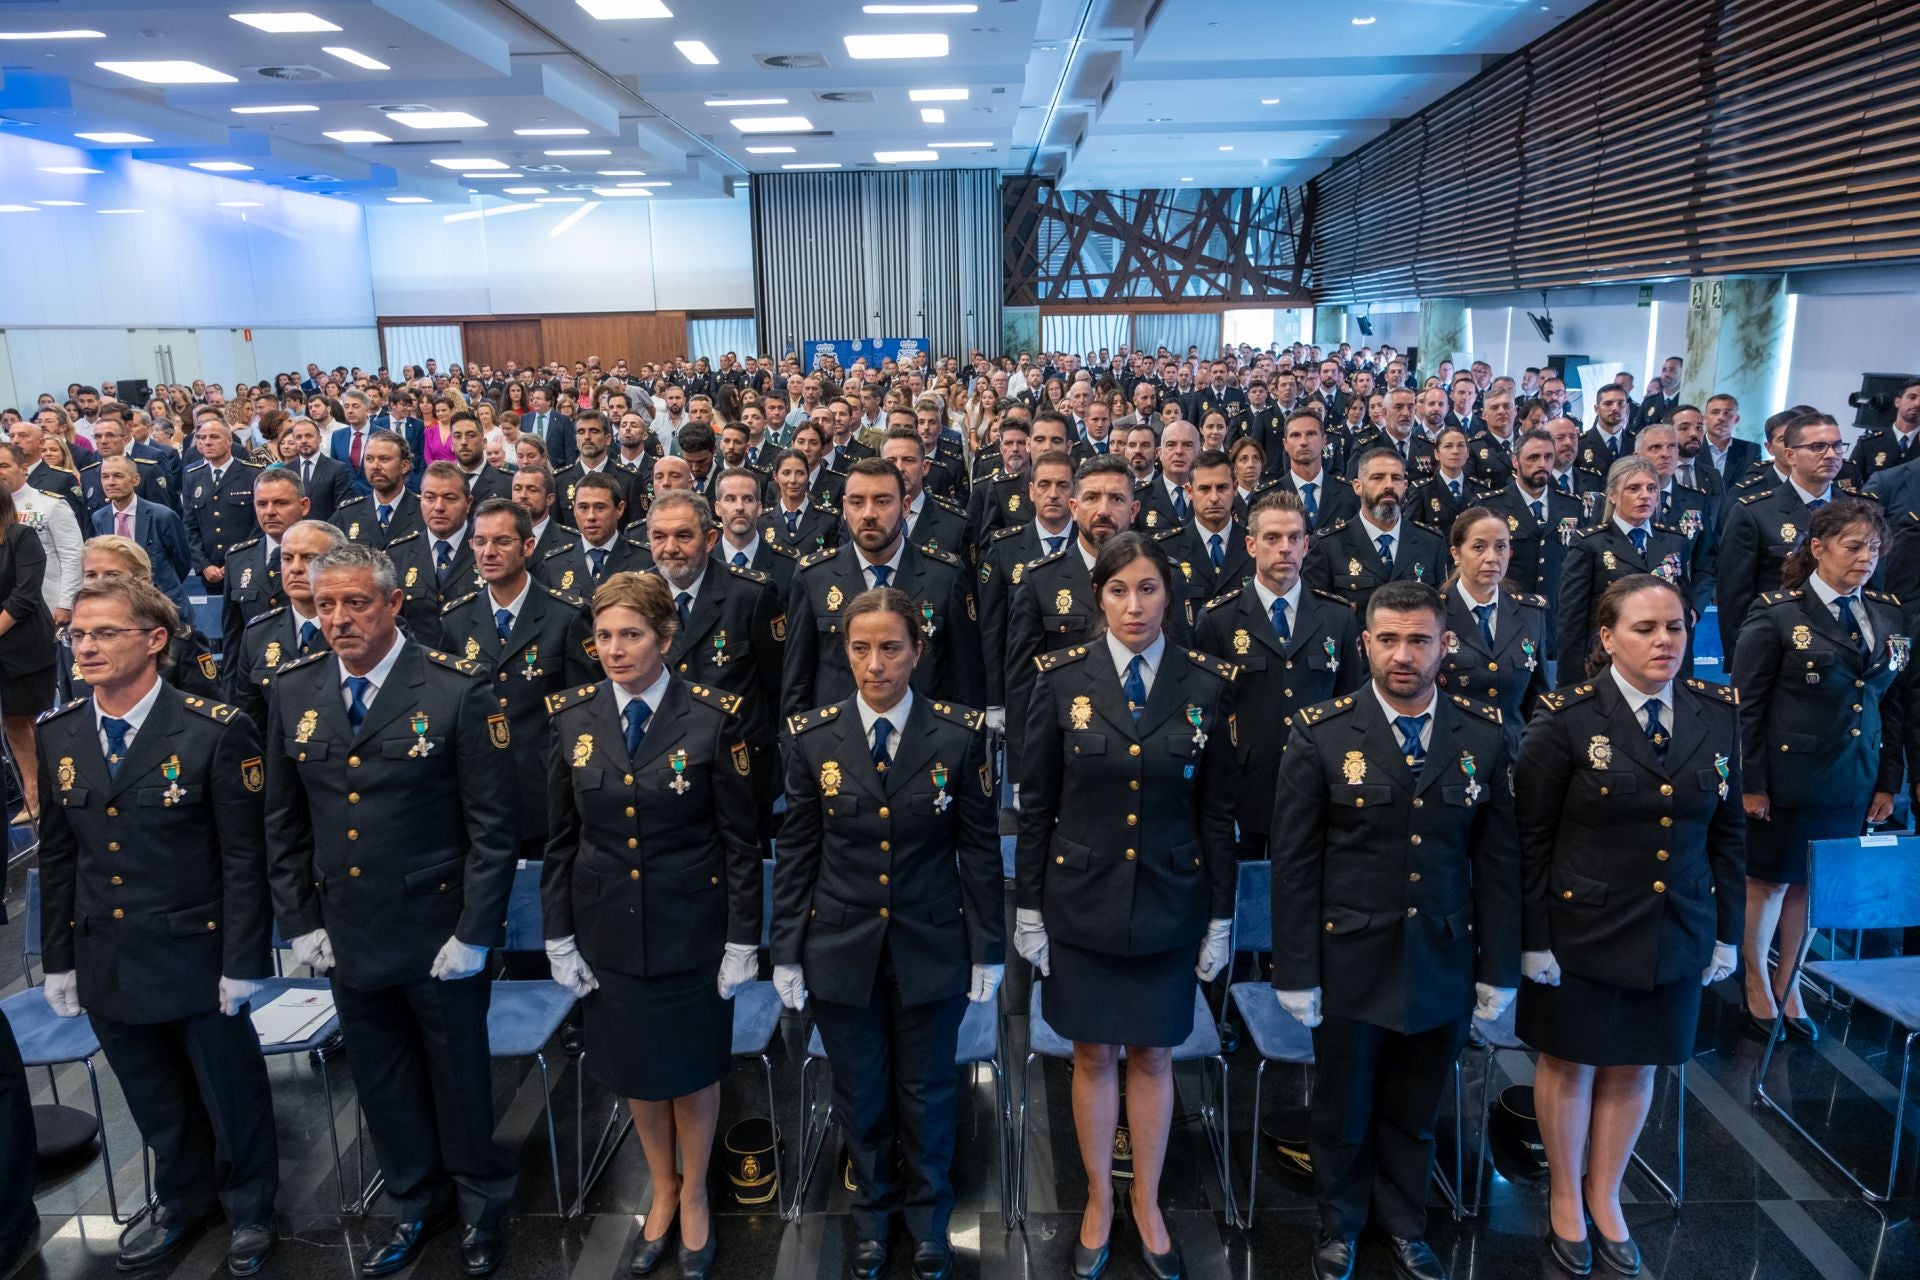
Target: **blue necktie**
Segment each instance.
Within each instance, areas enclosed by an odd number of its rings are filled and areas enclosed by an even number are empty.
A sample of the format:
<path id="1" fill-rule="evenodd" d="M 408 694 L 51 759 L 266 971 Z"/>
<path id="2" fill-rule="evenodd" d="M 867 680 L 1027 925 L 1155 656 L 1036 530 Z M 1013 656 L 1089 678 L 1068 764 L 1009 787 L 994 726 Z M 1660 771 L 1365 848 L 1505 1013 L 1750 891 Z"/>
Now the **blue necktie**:
<path id="1" fill-rule="evenodd" d="M 1542 501 L 1535 500 L 1528 504 L 1534 519 L 1537 523 L 1544 521 L 1544 510 Z"/>
<path id="2" fill-rule="evenodd" d="M 869 567 L 873 577 L 873 584 L 875 588 L 883 588 L 889 585 L 892 572 L 892 567 L 885 565 L 874 565 Z"/>
<path id="3" fill-rule="evenodd" d="M 1850 638 L 1862 653 L 1870 652 L 1857 618 L 1852 607 L 1857 598 L 1849 594 L 1837 598 L 1835 602 L 1839 612 L 1839 621 L 1847 630 Z"/>
<path id="4" fill-rule="evenodd" d="M 1107 440 L 1103 439 L 1094 443 L 1094 449 L 1097 454 L 1104 455 L 1108 453 L 1108 444 Z"/>
<path id="5" fill-rule="evenodd" d="M 635 757 L 643 739 L 645 727 L 652 712 L 645 701 L 635 698 L 629 702 L 623 714 L 625 730 L 625 744 L 630 761 Z"/>
<path id="6" fill-rule="evenodd" d="M 1318 487 L 1317 483 L 1307 483 L 1301 486 L 1301 494 L 1305 511 L 1310 524 L 1317 519 L 1317 500 L 1315 491 Z"/>
<path id="7" fill-rule="evenodd" d="M 1401 748 L 1409 767 L 1417 772 L 1425 760 L 1426 749 L 1421 740 L 1421 735 L 1428 717 L 1424 714 L 1419 716 L 1395 716 L 1393 723 L 1401 738 Z"/>
<path id="8" fill-rule="evenodd" d="M 1290 635 L 1290 627 L 1287 615 L 1287 601 L 1283 598 L 1277 598 L 1270 609 L 1270 615 L 1276 636 L 1281 641 L 1286 641 Z"/>
<path id="9" fill-rule="evenodd" d="M 790 540 L 797 538 L 797 526 L 803 511 L 788 511 L 785 515 L 787 534 Z"/>
<path id="10" fill-rule="evenodd" d="M 1179 521 L 1184 524 L 1189 517 L 1189 505 L 1183 490 L 1176 489 L 1173 494 L 1173 506 Z"/>
<path id="11" fill-rule="evenodd" d="M 1223 566 L 1224 558 L 1224 543 L 1221 535 L 1216 533 L 1211 535 L 1208 543 L 1210 560 L 1217 570 Z"/>
<path id="12" fill-rule="evenodd" d="M 1049 537 L 1043 539 L 1047 545 L 1047 555 L 1051 556 L 1058 553 L 1065 540 L 1065 535 Z"/>
<path id="13" fill-rule="evenodd" d="M 603 576 L 607 560 L 610 553 L 606 548 L 591 548 L 586 552 L 590 563 L 591 576 L 597 581 Z"/>
<path id="14" fill-rule="evenodd" d="M 1644 555 L 1646 550 L 1649 535 L 1645 529 L 1636 527 L 1628 531 L 1628 536 L 1637 553 Z"/>
<path id="15" fill-rule="evenodd" d="M 885 773 L 890 761 L 889 740 L 893 732 L 893 726 L 886 717 L 876 718 L 873 728 L 873 744 L 871 756 L 876 772 Z"/>
<path id="16" fill-rule="evenodd" d="M 436 568 L 437 572 L 443 574 L 452 566 L 452 551 L 450 543 L 446 540 L 442 539 L 435 542 Z"/>
<path id="17" fill-rule="evenodd" d="M 371 685 L 370 678 L 362 676 L 348 676 L 346 683 L 350 696 L 347 714 L 350 730 L 357 735 L 361 728 L 368 713 L 365 696 Z"/>
<path id="18" fill-rule="evenodd" d="M 1144 658 L 1136 654 L 1129 662 L 1123 688 L 1129 704 L 1129 710 L 1133 718 L 1137 723 L 1144 711 L 1147 694 L 1144 683 Z"/>
<path id="19" fill-rule="evenodd" d="M 1490 653 L 1494 642 L 1492 623 L 1492 617 L 1495 606 L 1491 604 L 1471 606 L 1471 610 L 1477 619 L 1482 636 Z"/>
<path id="20" fill-rule="evenodd" d="M 1806 505 L 1809 511 L 1816 511 L 1828 504 L 1828 499 L 1824 497 L 1809 500 Z"/>
<path id="21" fill-rule="evenodd" d="M 1391 535 L 1381 534 L 1376 539 L 1376 544 L 1381 560 L 1390 568 L 1392 564 L 1392 549 L 1393 539 Z"/>
<path id="22" fill-rule="evenodd" d="M 690 592 L 682 591 L 675 595 L 675 605 L 678 618 L 681 636 L 685 637 L 689 629 L 692 598 Z"/>
<path id="23" fill-rule="evenodd" d="M 1646 736 L 1659 758 L 1664 759 L 1670 739 L 1660 718 L 1662 704 L 1657 700 L 1649 700 L 1644 704 L 1647 717 L 1646 728 Z"/>
<path id="24" fill-rule="evenodd" d="M 100 724 L 106 735 L 107 741 L 106 767 L 110 778 L 115 777 L 128 749 L 126 737 L 131 727 L 126 719 L 102 716 Z"/>
<path id="25" fill-rule="evenodd" d="M 499 640 L 504 643 L 508 640 L 513 626 L 513 615 L 507 608 L 500 608 L 495 611 L 496 628 Z"/>
<path id="26" fill-rule="evenodd" d="M 1461 497 L 1461 482 L 1457 479 L 1448 481 L 1448 486 L 1455 502 L 1459 501 Z"/>
<path id="27" fill-rule="evenodd" d="M 732 565 L 739 568 L 743 568 L 747 567 L 749 563 L 748 559 L 743 552 L 736 551 L 733 555 L 731 561 Z"/>
<path id="28" fill-rule="evenodd" d="M 299 646 L 303 653 L 309 649 L 318 633 L 318 629 L 315 623 L 309 621 L 301 623 L 299 633 Z"/>
<path id="29" fill-rule="evenodd" d="M 1561 492 L 1565 494 L 1571 495 L 1570 477 L 1564 474 L 1555 476 L 1554 481 L 1555 487 Z"/>
<path id="30" fill-rule="evenodd" d="M 394 509 L 394 505 L 389 503 L 382 503 L 377 505 L 376 513 L 379 524 L 384 529 L 389 525 Z"/>

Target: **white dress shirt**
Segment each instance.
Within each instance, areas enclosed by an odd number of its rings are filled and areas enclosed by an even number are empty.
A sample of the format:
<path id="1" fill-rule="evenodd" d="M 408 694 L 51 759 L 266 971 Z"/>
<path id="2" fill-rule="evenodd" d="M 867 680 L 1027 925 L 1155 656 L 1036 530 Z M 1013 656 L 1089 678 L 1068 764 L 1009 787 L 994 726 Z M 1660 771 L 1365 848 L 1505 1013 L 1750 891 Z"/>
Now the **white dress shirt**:
<path id="1" fill-rule="evenodd" d="M 1609 673 L 1634 714 L 1639 725 L 1644 730 L 1648 722 L 1645 706 L 1650 702 L 1660 702 L 1662 723 L 1671 746 L 1674 722 L 1672 682 L 1664 683 L 1659 691 L 1651 695 L 1641 692 L 1622 676 L 1616 666 L 1609 664 Z"/>
<path id="2" fill-rule="evenodd" d="M 396 632 L 392 647 L 366 675 L 372 684 L 362 700 L 364 705 L 370 708 L 387 680 L 400 653 L 407 641 L 404 636 Z M 339 694 L 343 707 L 351 708 L 352 696 L 346 682 L 353 674 L 346 669 L 343 661 L 336 657 L 336 664 L 340 675 Z"/>
<path id="3" fill-rule="evenodd" d="M 909 687 L 898 702 L 891 707 L 883 710 L 876 710 L 869 705 L 863 696 L 856 697 L 856 705 L 869 751 L 874 746 L 874 726 L 876 721 L 883 717 L 887 719 L 891 727 L 891 736 L 888 744 L 889 760 L 898 754 L 900 735 L 907 721 L 913 701 L 913 692 Z"/>
<path id="4" fill-rule="evenodd" d="M 1845 592 L 1832 588 L 1817 571 L 1809 577 L 1807 585 L 1835 619 L 1840 621 L 1840 613 L 1836 602 Z M 1867 611 L 1857 589 L 1852 593 L 1851 610 L 1863 641 L 1870 651 L 1875 646 L 1875 638 Z"/>
<path id="5" fill-rule="evenodd" d="M 1160 663 L 1165 653 L 1166 643 L 1164 632 L 1160 635 L 1144 650 L 1137 655 L 1109 631 L 1105 637 L 1109 652 L 1120 678 L 1124 684 L 1129 666 L 1136 655 L 1143 660 L 1142 680 L 1146 693 L 1150 697 Z"/>
<path id="6" fill-rule="evenodd" d="M 129 726 L 124 738 L 124 745 L 129 753 L 142 725 L 156 703 L 163 684 L 156 676 L 151 686 L 138 702 L 119 718 L 125 721 Z M 98 735 L 104 757 L 109 748 L 106 732 L 101 722 L 106 716 L 99 706 L 96 697 L 93 707 Z"/>

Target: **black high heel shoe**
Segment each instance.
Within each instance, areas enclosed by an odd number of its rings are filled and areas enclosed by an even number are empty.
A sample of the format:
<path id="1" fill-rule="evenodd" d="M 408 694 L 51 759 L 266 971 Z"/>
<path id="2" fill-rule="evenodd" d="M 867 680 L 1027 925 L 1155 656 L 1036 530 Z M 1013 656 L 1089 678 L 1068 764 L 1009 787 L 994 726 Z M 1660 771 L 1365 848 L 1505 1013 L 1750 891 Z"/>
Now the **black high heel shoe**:
<path id="1" fill-rule="evenodd" d="M 1104 1242 L 1094 1250 L 1080 1244 L 1076 1238 L 1073 1253 L 1071 1280 L 1098 1280 L 1104 1273 L 1110 1261 L 1110 1242 Z"/>
<path id="2" fill-rule="evenodd" d="M 660 1238 L 650 1240 L 645 1237 L 644 1228 L 641 1236 L 636 1242 L 630 1258 L 628 1270 L 631 1275 L 650 1275 L 661 1263 L 677 1232 L 678 1221 L 677 1214 Z"/>
<path id="3" fill-rule="evenodd" d="M 677 1256 L 683 1280 L 706 1280 L 713 1266 L 717 1252 L 717 1232 L 710 1220 L 707 1241 L 699 1250 L 691 1250 L 686 1247 L 683 1236 Z"/>

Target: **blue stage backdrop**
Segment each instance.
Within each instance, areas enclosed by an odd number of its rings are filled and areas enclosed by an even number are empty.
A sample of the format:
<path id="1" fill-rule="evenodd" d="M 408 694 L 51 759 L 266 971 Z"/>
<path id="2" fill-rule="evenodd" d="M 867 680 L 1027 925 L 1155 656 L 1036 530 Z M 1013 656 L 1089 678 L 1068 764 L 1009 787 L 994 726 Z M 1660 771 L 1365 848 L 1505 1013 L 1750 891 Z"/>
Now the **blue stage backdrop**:
<path id="1" fill-rule="evenodd" d="M 897 362 L 904 362 L 927 350 L 925 338 L 870 338 L 847 340 L 809 340 L 804 344 L 807 370 L 812 371 L 819 367 L 823 356 L 831 354 L 842 370 L 850 368 L 854 360 L 864 357 L 871 367 L 877 368 L 882 360 L 891 358 Z"/>

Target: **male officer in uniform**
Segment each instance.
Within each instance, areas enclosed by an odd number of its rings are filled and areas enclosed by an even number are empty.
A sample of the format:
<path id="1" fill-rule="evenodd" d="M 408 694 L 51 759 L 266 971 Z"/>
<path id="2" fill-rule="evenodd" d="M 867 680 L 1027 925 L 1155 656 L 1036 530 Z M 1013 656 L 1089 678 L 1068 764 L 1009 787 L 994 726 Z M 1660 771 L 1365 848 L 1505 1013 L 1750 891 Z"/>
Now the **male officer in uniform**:
<path id="1" fill-rule="evenodd" d="M 572 546 L 544 562 L 542 576 L 546 581 L 565 584 L 563 588 L 589 601 L 596 587 L 614 573 L 647 570 L 653 563 L 640 528 L 624 534 L 627 490 L 620 482 L 616 467 L 592 472 L 573 482 L 572 514 L 578 535 Z"/>
<path id="2" fill-rule="evenodd" d="M 1233 746 L 1242 784 L 1235 792 L 1235 816 L 1240 835 L 1239 858 L 1266 858 L 1274 809 L 1274 778 L 1297 710 L 1358 689 L 1367 678 L 1359 643 L 1359 624 L 1352 608 L 1339 595 L 1307 588 L 1299 576 L 1311 539 L 1304 508 L 1297 494 L 1275 490 L 1256 500 L 1249 514 L 1245 542 L 1256 572 L 1247 582 L 1208 602 L 1195 628 L 1194 646 L 1236 665 L 1239 673 L 1234 682 L 1235 705 L 1251 714 L 1237 715 Z"/>
<path id="3" fill-rule="evenodd" d="M 1158 451 L 1159 470 L 1140 496 L 1140 506 L 1134 527 L 1151 535 L 1185 524 L 1191 519 L 1192 503 L 1189 488 L 1194 460 L 1199 451 L 1198 428 L 1184 420 L 1167 425 L 1162 429 Z"/>
<path id="4" fill-rule="evenodd" d="M 1389 1235 L 1395 1272 L 1405 1280 L 1443 1280 L 1444 1270 L 1424 1238 L 1434 1127 L 1443 1093 L 1474 1016 L 1496 1019 L 1511 1001 L 1519 977 L 1520 871 L 1509 754 L 1497 710 L 1437 692 L 1434 681 L 1447 646 L 1444 604 L 1431 585 L 1397 580 L 1372 593 L 1363 640 L 1372 677 L 1365 689 L 1299 711 L 1279 767 L 1272 830 L 1289 833 L 1273 850 L 1273 985 L 1282 1008 L 1314 1032 L 1317 1079 L 1308 1140 L 1321 1227 L 1312 1266 L 1316 1280 L 1342 1280 L 1352 1273 L 1356 1240 L 1371 1220 Z"/>
<path id="5" fill-rule="evenodd" d="M 202 461 L 188 470 L 183 481 L 186 496 L 183 511 L 194 568 L 207 588 L 223 586 L 227 552 L 258 532 L 252 497 L 253 481 L 262 469 L 259 464 L 235 457 L 232 452 L 233 434 L 219 419 L 209 417 L 202 420 L 193 437 Z"/>
<path id="6" fill-rule="evenodd" d="M 1507 481 L 1494 491 L 1480 495 L 1479 504 L 1508 521 L 1511 555 L 1507 578 L 1518 588 L 1547 597 L 1549 618 L 1555 617 L 1562 568 L 1569 542 L 1580 527 L 1584 510 L 1578 499 L 1551 486 L 1550 477 L 1555 448 L 1551 435 L 1535 430 L 1520 438 L 1512 455 L 1513 469 Z M 1500 392 L 1488 397 L 1497 405 Z"/>
<path id="7" fill-rule="evenodd" d="M 904 538 L 904 482 L 891 464 L 879 459 L 862 459 L 849 466 L 842 510 L 852 538 L 849 544 L 802 558 L 788 601 L 789 626 L 784 661 L 782 710 L 789 715 L 838 700 L 850 692 L 853 681 L 845 654 L 841 614 L 845 602 L 873 586 L 893 586 L 911 596 L 922 619 L 925 650 L 914 675 L 915 689 L 923 695 L 978 706 L 984 692 L 984 673 L 972 579 L 956 555 L 917 548 Z"/>
<path id="8" fill-rule="evenodd" d="M 1604 384 L 1596 393 L 1594 402 L 1595 422 L 1581 437 L 1580 466 L 1606 475 L 1614 460 L 1632 455 L 1637 432 L 1628 422 L 1628 400 L 1625 390 L 1616 384 Z M 1661 421 L 1656 417 L 1649 422 Z"/>
<path id="9" fill-rule="evenodd" d="M 1362 452 L 1355 461 L 1352 485 L 1360 501 L 1360 510 L 1354 519 L 1336 522 L 1321 533 L 1309 552 L 1302 570 L 1308 585 L 1342 595 L 1363 615 L 1371 592 L 1389 581 L 1410 581 L 1436 587 L 1444 579 L 1447 554 L 1445 540 L 1407 517 L 1404 508 L 1407 491 L 1406 467 L 1392 448 L 1377 445 Z"/>
<path id="10" fill-rule="evenodd" d="M 581 596 L 549 588 L 534 580 L 526 568 L 533 541 L 527 513 L 507 499 L 491 498 L 479 504 L 468 541 L 483 588 L 455 598 L 445 606 L 440 623 L 440 642 L 448 652 L 490 668 L 493 691 L 514 739 L 529 760 L 545 760 L 549 740 L 546 696 L 594 680 L 599 667 L 592 654 L 585 600 Z M 547 832 L 545 771 L 536 767 L 515 770 L 519 785 L 518 824 L 520 857 L 534 860 L 543 857 Z"/>
<path id="11" fill-rule="evenodd" d="M 893 465 L 901 475 L 906 488 L 905 507 L 906 537 L 916 546 L 961 557 L 969 554 L 967 519 L 963 510 L 926 490 L 924 483 L 927 465 L 920 437 L 910 426 L 896 425 L 888 428 L 881 442 L 879 456 Z M 896 419 L 905 413 L 896 409 L 889 416 Z"/>
<path id="12" fill-rule="evenodd" d="M 372 492 L 354 497 L 338 507 L 333 520 L 345 530 L 350 541 L 384 550 L 395 540 L 422 528 L 419 501 L 408 481 L 413 458 L 404 439 L 393 431 L 376 431 L 371 434 L 363 452 L 363 469 Z"/>
<path id="13" fill-rule="evenodd" d="M 1065 549 L 1076 535 L 1070 506 L 1075 465 L 1066 453 L 1054 451 L 1036 457 L 1029 467 L 1029 507 L 1033 518 L 1029 522 L 997 530 L 979 550 L 977 573 L 989 728 L 1003 733 L 1007 727 L 1007 633 L 1012 592 L 1022 579 L 1027 564 Z"/>
<path id="14" fill-rule="evenodd" d="M 76 595 L 71 632 L 74 658 L 93 695 L 40 717 L 42 909 L 46 1001 L 62 1017 L 87 1012 L 147 1146 L 155 1152 L 155 1211 L 122 1234 L 117 1267 L 127 1271 L 166 1259 L 211 1216 L 216 1199 L 232 1227 L 227 1266 L 237 1276 L 259 1272 L 273 1243 L 272 1215 L 278 1172 L 271 1090 L 246 1004 L 272 972 L 263 826 L 263 751 L 258 727 L 234 708 L 182 693 L 161 681 L 159 668 L 179 619 L 173 605 L 145 580 L 119 579 L 86 584 Z"/>
<path id="15" fill-rule="evenodd" d="M 1763 592 L 1779 590 L 1783 561 L 1803 541 L 1813 512 L 1835 497 L 1834 481 L 1843 461 L 1840 429 L 1831 416 L 1816 412 L 1795 417 L 1783 427 L 1784 455 L 1789 469 L 1787 481 L 1777 487 L 1740 497 L 1728 508 L 1722 532 L 1718 612 L 1726 669 L 1731 670 L 1739 630 L 1754 600 Z"/>
<path id="16" fill-rule="evenodd" d="M 470 500 L 474 505 L 491 497 L 510 498 L 510 474 L 486 461 L 484 436 L 476 415 L 462 411 L 455 413 L 450 423 L 449 441 Z M 425 474 L 420 479 L 424 486 Z"/>
<path id="17" fill-rule="evenodd" d="M 735 567 L 750 568 L 767 576 L 783 608 L 797 565 L 798 556 L 789 548 L 762 535 L 759 524 L 764 513 L 760 473 L 751 467 L 728 467 L 715 479 L 714 513 L 722 534 L 714 549 L 715 558 Z"/>
<path id="18" fill-rule="evenodd" d="M 394 564 L 404 598 L 401 617 L 414 640 L 434 647 L 447 648 L 441 637 L 441 617 L 448 602 L 470 593 L 480 584 L 469 536 L 472 501 L 457 465 L 443 461 L 430 464 L 422 478 L 418 496 L 423 530 L 404 534 L 390 542 L 385 550 Z"/>
<path id="19" fill-rule="evenodd" d="M 615 464 L 610 455 L 613 442 L 612 430 L 604 414 L 594 410 L 582 411 L 574 424 L 574 434 L 577 444 L 577 455 L 573 463 L 555 472 L 555 486 L 558 497 L 555 514 L 562 524 L 577 526 L 572 510 L 575 489 L 581 479 L 590 474 L 604 474 L 619 486 L 619 495 L 623 511 L 636 512 L 644 508 L 640 479 L 636 473 Z"/>
<path id="20" fill-rule="evenodd" d="M 1031 424 L 1024 417 L 1003 416 L 998 442 L 1000 467 L 977 479 L 971 489 L 968 521 L 974 544 L 983 543 L 996 529 L 1024 522 L 1028 517 L 1025 504 L 1030 451 Z M 988 457 L 982 450 L 981 459 Z"/>
<path id="21" fill-rule="evenodd" d="M 244 628 L 262 613 L 284 604 L 280 542 L 287 529 L 308 515 L 309 504 L 296 473 L 286 467 L 262 471 L 254 481 L 253 503 L 258 536 L 236 544 L 229 550 L 224 584 L 222 618 L 223 652 L 230 653 L 237 649 Z"/>
<path id="22" fill-rule="evenodd" d="M 1184 587 L 1185 614 L 1190 628 L 1196 624 L 1202 604 L 1235 586 L 1253 569 L 1244 525 L 1234 517 L 1235 488 L 1231 465 L 1226 454 L 1215 450 L 1201 453 L 1195 461 L 1189 486 L 1192 502 L 1191 519 L 1182 526 L 1155 534 L 1155 539 L 1180 574 Z"/>
<path id="23" fill-rule="evenodd" d="M 269 692 L 273 676 L 282 665 L 325 650 L 326 641 L 314 604 L 307 568 L 313 559 L 346 543 L 345 535 L 328 522 L 308 518 L 288 528 L 281 539 L 281 585 L 287 604 L 256 616 L 243 633 L 238 646 L 228 646 L 224 653 L 224 698 L 244 711 L 264 733 L 267 721 Z"/>
<path id="24" fill-rule="evenodd" d="M 1894 402 L 1892 421 L 1888 426 L 1863 433 L 1856 442 L 1850 460 L 1864 483 L 1877 472 L 1920 459 L 1920 379 L 1910 379 L 1905 382 Z"/>
<path id="25" fill-rule="evenodd" d="M 427 1237 L 451 1223 L 456 1206 L 467 1227 L 461 1243 L 468 1274 L 489 1274 L 499 1263 L 515 1181 L 514 1157 L 496 1145 L 487 1023 L 490 988 L 485 958 L 503 923 L 515 865 L 514 762 L 507 713 L 499 708 L 484 667 L 405 640 L 397 630 L 401 596 L 390 560 L 377 549 L 353 544 L 317 557 L 308 570 L 330 653 L 283 665 L 271 690 L 268 736 L 268 856 L 276 915 L 299 963 L 333 971 L 333 991 L 356 1084 L 395 1209 L 396 1226 L 357 1263 L 362 1275 L 383 1276 L 408 1266 Z"/>
<path id="26" fill-rule="evenodd" d="M 1296 409 L 1288 414 L 1282 428 L 1281 452 L 1270 457 L 1268 472 L 1278 477 L 1278 485 L 1296 493 L 1301 499 L 1312 532 L 1319 533 L 1338 521 L 1356 518 L 1360 504 L 1352 485 L 1336 472 L 1327 459 L 1326 432 L 1318 414 L 1309 409 Z"/>

